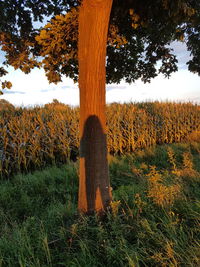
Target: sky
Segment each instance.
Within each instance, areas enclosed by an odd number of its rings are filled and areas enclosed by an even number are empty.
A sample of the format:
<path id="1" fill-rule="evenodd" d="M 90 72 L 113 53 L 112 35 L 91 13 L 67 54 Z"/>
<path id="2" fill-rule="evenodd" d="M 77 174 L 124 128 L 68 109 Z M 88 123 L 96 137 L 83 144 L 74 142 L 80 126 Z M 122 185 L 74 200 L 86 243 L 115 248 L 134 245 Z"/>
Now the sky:
<path id="1" fill-rule="evenodd" d="M 168 101 L 187 102 L 189 101 L 200 104 L 200 78 L 197 74 L 193 74 L 188 71 L 186 63 L 189 58 L 189 54 L 184 44 L 184 43 L 179 42 L 171 44 L 174 51 L 177 56 L 178 60 L 179 71 L 171 75 L 170 79 L 167 79 L 160 75 L 152 80 L 150 84 L 145 84 L 139 80 L 130 85 L 123 82 L 119 84 L 113 84 L 107 85 L 106 98 L 107 103 L 118 102 L 122 103 L 127 102 L 154 101 Z M 31 74 L 26 75 L 19 70 L 15 71 L 12 67 L 8 67 L 9 74 L 5 76 L 5 79 L 11 81 L 14 86 L 9 90 L 4 91 L 4 95 L 0 97 L 0 99 L 5 99 L 16 106 L 30 106 L 41 105 L 52 102 L 53 99 L 57 99 L 60 102 L 74 106 L 79 105 L 79 94 L 78 85 L 73 83 L 73 81 L 67 78 L 63 77 L 63 81 L 57 84 L 50 84 L 46 78 L 44 71 L 36 69 L 32 70 Z M 0 51 L 0 64 L 3 60 L 3 55 Z"/>

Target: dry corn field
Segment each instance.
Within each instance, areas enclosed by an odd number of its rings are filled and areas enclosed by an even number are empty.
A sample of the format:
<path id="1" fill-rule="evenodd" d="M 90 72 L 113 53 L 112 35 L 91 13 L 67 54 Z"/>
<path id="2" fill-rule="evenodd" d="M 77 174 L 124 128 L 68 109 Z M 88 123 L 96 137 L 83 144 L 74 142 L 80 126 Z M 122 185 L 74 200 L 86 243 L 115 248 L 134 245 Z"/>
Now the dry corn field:
<path id="1" fill-rule="evenodd" d="M 70 107 L 61 103 L 56 101 L 43 107 L 27 108 L 17 108 L 7 105 L 0 107 L 0 177 L 8 177 L 12 174 L 18 172 L 24 172 L 45 167 L 47 165 L 58 163 L 64 163 L 68 160 L 78 158 L 79 134 L 78 130 L 79 118 L 79 109 Z M 107 106 L 107 115 L 108 153 L 115 154 L 130 153 L 137 149 L 143 148 L 157 144 L 180 142 L 189 140 L 200 142 L 200 106 L 189 103 L 171 103 L 148 102 L 144 103 L 140 103 L 118 104 L 114 103 Z"/>

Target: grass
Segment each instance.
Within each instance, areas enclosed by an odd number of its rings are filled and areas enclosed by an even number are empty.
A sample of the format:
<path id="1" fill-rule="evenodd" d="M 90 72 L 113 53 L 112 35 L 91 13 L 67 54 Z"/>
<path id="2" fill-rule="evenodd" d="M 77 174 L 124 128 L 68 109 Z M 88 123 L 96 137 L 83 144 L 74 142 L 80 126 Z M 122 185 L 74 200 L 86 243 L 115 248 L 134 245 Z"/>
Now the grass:
<path id="1" fill-rule="evenodd" d="M 105 219 L 101 220 L 96 216 L 80 216 L 77 212 L 78 164 L 70 162 L 60 167 L 52 167 L 26 175 L 18 174 L 9 181 L 1 181 L 0 186 L 0 267 L 10 267 L 81 266 L 79 267 L 118 266 L 142 267 L 147 266 L 200 266 L 200 143 L 191 144 L 176 144 L 159 146 L 137 151 L 133 154 L 117 157 L 109 156 L 111 184 L 113 189 L 112 213 L 108 213 Z"/>

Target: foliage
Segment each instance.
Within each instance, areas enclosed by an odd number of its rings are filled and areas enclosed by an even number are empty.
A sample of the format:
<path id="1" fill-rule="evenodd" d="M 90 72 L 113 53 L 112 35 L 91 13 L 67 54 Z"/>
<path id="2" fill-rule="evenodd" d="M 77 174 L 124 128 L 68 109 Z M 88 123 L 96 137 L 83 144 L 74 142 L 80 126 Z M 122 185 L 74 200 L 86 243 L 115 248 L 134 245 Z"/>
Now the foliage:
<path id="1" fill-rule="evenodd" d="M 67 106 L 55 100 L 50 104 L 48 104 L 43 107 L 36 107 L 31 109 L 25 108 L 15 108 L 7 104 L 0 107 L 0 125 L 1 129 L 0 142 L 0 170 L 1 176 L 9 176 L 13 173 L 19 171 L 27 171 L 45 167 L 45 166 L 53 164 L 65 163 L 70 158 L 76 161 L 79 151 L 79 133 L 78 129 L 79 119 L 79 109 Z M 147 103 L 111 104 L 107 106 L 107 131 L 108 141 L 107 145 L 109 154 L 120 154 L 129 153 L 141 148 L 151 147 L 156 144 L 171 143 L 184 141 L 190 138 L 195 141 L 193 133 L 200 131 L 200 110 L 198 105 L 194 105 L 190 103 L 185 104 L 153 102 L 155 103 Z M 154 165 L 153 158 L 152 159 L 152 165 Z"/>
<path id="2" fill-rule="evenodd" d="M 51 0 L 37 1 L 33 0 L 11 1 L 2 0 L 0 3 L 0 12 L 1 17 L 0 32 L 5 32 L 5 31 L 21 36 L 21 37 L 26 36 L 31 32 L 34 26 L 33 22 L 39 21 L 42 22 L 45 16 L 49 16 L 53 14 L 59 14 L 62 12 L 67 11 L 72 7 L 78 5 L 79 1 L 73 0 Z"/>
<path id="3" fill-rule="evenodd" d="M 100 220 L 97 216 L 81 216 L 77 214 L 78 174 L 77 163 L 68 162 L 65 166 L 47 168 L 27 175 L 18 174 L 11 180 L 0 182 L 0 267 L 45 266 L 122 266 L 200 266 L 200 232 L 199 228 L 200 220 L 200 160 L 200 144 L 193 145 L 185 143 L 159 146 L 152 149 L 153 156 L 149 156 L 149 149 L 140 151 L 121 157 L 111 157 L 110 162 L 110 168 L 111 184 L 113 188 L 113 213 L 109 212 L 105 218 Z M 167 188 L 177 184 L 180 191 L 167 206 L 163 205 L 156 201 L 159 196 L 164 199 L 168 199 L 168 192 L 159 189 L 155 195 L 148 196 L 154 186 L 157 188 L 157 184 L 150 184 L 148 180 L 159 176 L 161 184 Z M 196 177 L 178 176 L 173 173 L 173 168 L 168 157 L 169 149 L 174 155 L 176 167 L 181 169 L 185 161 L 185 153 L 190 154 L 190 159 L 193 163 L 192 168 L 196 173 Z M 155 158 L 156 165 L 152 166 L 151 158 Z M 166 162 L 166 156 L 169 160 L 165 168 L 161 168 Z M 136 168 L 141 175 L 136 174 Z"/>
<path id="4" fill-rule="evenodd" d="M 151 169 L 150 173 L 148 174 L 149 178 L 148 180 L 149 184 L 148 197 L 152 198 L 154 202 L 158 205 L 162 207 L 168 207 L 168 208 L 173 205 L 174 201 L 180 193 L 181 189 L 180 185 L 178 183 L 170 185 L 167 186 L 163 184 L 163 180 L 161 175 L 159 173 L 155 168 L 155 166 L 154 165 Z"/>
<path id="5" fill-rule="evenodd" d="M 67 0 L 59 1 L 55 0 L 35 1 L 31 0 L 21 1 L 6 1 L 2 0 L 0 3 L 0 15 L 1 19 L 0 26 L 0 45 L 6 54 L 6 59 L 3 65 L 11 65 L 15 67 L 15 68 L 19 68 L 26 73 L 30 72 L 31 68 L 39 67 L 37 62 L 33 56 L 33 51 L 34 37 L 36 33 L 34 25 L 37 22 L 42 22 L 46 17 L 51 16 L 55 14 L 59 14 L 64 11 L 68 11 L 70 6 L 76 6 L 78 3 L 78 1 L 72 0 Z M 9 88 L 13 85 L 8 81 L 0 81 L 2 85 L 2 89 Z M 0 78 L 8 72 L 3 67 L 3 66 L 0 66 Z M 36 52 L 37 55 L 37 46 L 35 46 Z"/>
<path id="6" fill-rule="evenodd" d="M 50 22 L 44 26 L 44 27 L 40 32 L 35 38 L 40 47 L 40 54 L 43 58 L 40 65 L 43 67 L 46 72 L 47 77 L 50 82 L 56 83 L 61 81 L 61 75 L 67 75 L 71 78 L 76 82 L 78 81 L 78 53 L 77 49 L 78 37 L 78 21 L 79 9 L 75 8 L 69 12 L 64 15 L 63 14 L 55 16 L 55 18 L 52 18 Z M 108 41 L 108 45 L 114 48 L 118 48 L 127 43 L 126 39 L 118 33 L 118 29 L 115 25 L 110 25 L 109 30 Z"/>
<path id="7" fill-rule="evenodd" d="M 8 88 L 9 90 L 12 86 L 12 83 L 8 81 L 5 80 L 5 81 L 0 80 L 2 90 L 3 89 Z M 7 74 L 8 72 L 2 67 L 0 67 L 0 77 L 1 77 Z M 0 91 L 0 95 L 3 94 L 1 90 Z"/>
<path id="8" fill-rule="evenodd" d="M 78 69 L 77 41 L 78 37 L 78 10 L 74 8 L 70 12 L 65 15 L 58 15 L 54 18 L 50 20 L 52 21 L 46 25 L 45 25 L 44 29 L 40 31 L 40 34 L 36 36 L 36 40 L 41 47 L 40 55 L 44 58 L 41 63 L 46 72 L 47 77 L 50 82 L 55 82 L 61 81 L 61 74 L 69 73 L 69 77 L 74 78 L 77 82 L 78 76 L 77 70 L 74 74 L 74 69 Z"/>
<path id="9" fill-rule="evenodd" d="M 199 36 L 200 6 L 198 0 L 191 1 L 187 0 L 157 0 L 152 2 L 151 0 L 136 1 L 130 0 L 123 1 L 119 0 L 114 0 L 111 13 L 107 47 L 107 83 L 117 83 L 124 79 L 129 83 L 141 78 L 144 82 L 148 82 L 162 72 L 168 78 L 172 72 L 177 71 L 177 60 L 169 46 L 171 42 L 176 40 L 185 42 L 192 57 L 188 63 L 191 71 L 199 73 Z M 45 0 L 43 1 L 21 0 L 19 4 L 17 1 L 12 2 L 3 0 L 0 4 L 1 15 L 0 32 L 0 45 L 6 54 L 5 65 L 11 65 L 27 73 L 34 67 L 43 67 L 50 82 L 57 82 L 61 80 L 61 75 L 63 74 L 77 81 L 78 73 L 77 55 L 78 29 L 78 18 L 79 8 L 81 1 L 63 0 Z M 46 15 L 50 20 L 48 24 L 43 28 L 34 26 L 34 21 L 43 21 Z M 157 65 L 158 61 L 162 64 L 158 69 Z"/>
<path id="10" fill-rule="evenodd" d="M 14 105 L 13 105 L 7 101 L 3 99 L 0 99 L 0 111 L 3 111 L 1 112 L 6 111 L 11 111 L 15 109 Z"/>

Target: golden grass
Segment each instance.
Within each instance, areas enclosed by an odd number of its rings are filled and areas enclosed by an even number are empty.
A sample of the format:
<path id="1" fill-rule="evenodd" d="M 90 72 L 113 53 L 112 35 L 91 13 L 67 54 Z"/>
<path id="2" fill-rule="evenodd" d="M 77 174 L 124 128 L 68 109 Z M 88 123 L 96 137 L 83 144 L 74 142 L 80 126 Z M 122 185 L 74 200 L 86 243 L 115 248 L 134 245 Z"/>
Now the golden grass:
<path id="1" fill-rule="evenodd" d="M 151 169 L 150 173 L 148 175 L 149 179 L 148 180 L 149 185 L 148 192 L 148 197 L 152 199 L 154 203 L 162 207 L 163 208 L 170 208 L 173 204 L 175 200 L 178 196 L 179 197 L 181 190 L 181 185 L 177 183 L 175 183 L 171 185 L 166 185 L 164 184 L 164 180 L 161 174 L 156 170 L 155 166 L 152 166 Z"/>
<path id="2" fill-rule="evenodd" d="M 79 142 L 79 109 L 70 107 L 54 100 L 54 102 L 43 107 L 37 107 L 30 109 L 24 108 L 19 108 L 13 109 L 13 106 L 6 105 L 6 109 L 0 110 L 0 172 L 1 176 L 9 176 L 12 172 L 32 170 L 43 167 L 49 164 L 57 163 L 64 163 L 70 158 L 76 158 L 78 154 Z M 116 103 L 108 105 L 106 110 L 107 120 L 107 139 L 108 153 L 115 154 L 129 153 L 141 148 L 145 148 L 158 144 L 180 142 L 190 139 L 195 141 L 200 129 L 200 109 L 198 105 L 194 105 L 190 103 L 185 104 L 177 103 L 163 103 L 155 102 L 153 103 L 142 103 L 136 104 L 132 103 L 120 105 Z M 170 159 L 173 166 L 173 154 Z"/>

